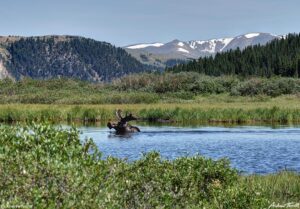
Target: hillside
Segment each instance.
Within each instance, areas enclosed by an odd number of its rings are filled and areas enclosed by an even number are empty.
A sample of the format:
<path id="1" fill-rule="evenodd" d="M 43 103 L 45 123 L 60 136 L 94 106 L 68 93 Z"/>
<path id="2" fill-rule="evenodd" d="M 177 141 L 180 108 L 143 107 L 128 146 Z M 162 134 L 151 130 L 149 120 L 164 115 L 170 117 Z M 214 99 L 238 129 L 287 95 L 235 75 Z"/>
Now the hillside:
<path id="1" fill-rule="evenodd" d="M 283 38 L 274 40 L 264 46 L 257 45 L 248 47 L 243 50 L 238 49 L 216 54 L 215 56 L 200 58 L 186 64 L 180 64 L 172 68 L 169 68 L 168 71 L 178 72 L 187 71 L 193 71 L 209 75 L 217 76 L 224 75 L 254 76 L 259 76 L 268 77 L 276 75 L 291 77 L 299 77 L 300 73 L 300 34 L 289 34 Z"/>
<path id="2" fill-rule="evenodd" d="M 61 77 L 70 77 L 83 80 L 96 81 L 106 81 L 123 75 L 151 70 L 151 67 L 142 64 L 125 51 L 124 49 L 115 47 L 109 43 L 101 42 L 86 38 L 74 36 L 54 36 L 28 37 L 8 36 L 10 37 L 0 37 L 0 78 L 11 77 L 17 79 L 28 77 L 36 79 L 45 79 Z"/>

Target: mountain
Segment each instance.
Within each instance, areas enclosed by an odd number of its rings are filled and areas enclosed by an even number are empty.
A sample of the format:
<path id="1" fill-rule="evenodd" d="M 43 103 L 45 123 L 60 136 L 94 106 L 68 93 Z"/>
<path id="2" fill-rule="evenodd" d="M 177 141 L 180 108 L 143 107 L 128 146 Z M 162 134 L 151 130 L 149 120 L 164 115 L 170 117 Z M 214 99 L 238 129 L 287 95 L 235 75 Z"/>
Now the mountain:
<path id="1" fill-rule="evenodd" d="M 219 52 L 225 52 L 237 48 L 244 49 L 245 47 L 259 44 L 264 45 L 272 40 L 281 38 L 282 37 L 266 33 L 251 33 L 231 38 L 212 39 L 205 41 L 189 41 L 187 42 L 176 40 L 166 43 L 138 44 L 120 48 L 114 46 L 108 43 L 82 37 L 74 36 L 41 36 L 33 37 L 7 36 L 0 36 L 0 79 L 10 77 L 17 80 L 27 76 L 36 79 L 45 79 L 61 77 L 69 77 L 91 81 L 107 81 L 128 74 L 161 69 L 179 64 L 185 64 L 192 59 L 214 55 Z"/>
<path id="2" fill-rule="evenodd" d="M 236 75 L 244 77 L 255 76 L 270 77 L 275 76 L 298 77 L 300 76 L 300 34 L 290 34 L 281 38 L 277 38 L 264 45 L 249 46 L 241 50 L 238 48 L 234 50 L 227 50 L 217 54 L 213 57 L 203 57 L 186 64 L 180 64 L 166 70 L 176 72 L 189 71 L 194 71 L 199 73 L 213 76 L 230 75 Z M 229 43 L 226 47 L 236 46 L 241 43 L 246 43 L 241 39 L 245 39 L 248 37 L 242 37 L 237 39 L 238 41 Z M 287 83 L 280 84 L 280 88 L 284 89 L 291 84 Z M 258 83 L 254 82 L 252 87 L 261 85 Z M 239 43 L 239 39 L 242 41 Z M 271 84 L 272 80 L 270 80 Z"/>
<path id="3" fill-rule="evenodd" d="M 29 37 L 10 36 L 6 37 L 1 36 L 0 39 L 0 78 L 10 77 L 16 79 L 20 79 L 24 77 L 30 77 L 36 79 L 45 79 L 61 77 L 70 77 L 83 80 L 96 81 L 105 81 L 131 73 L 136 73 L 153 69 L 154 68 L 141 63 L 130 55 L 124 49 L 115 47 L 109 43 L 97 41 L 91 39 L 75 36 L 51 36 Z"/>
<path id="4" fill-rule="evenodd" d="M 196 59 L 207 56 L 214 55 L 217 53 L 229 51 L 229 50 L 238 48 L 243 49 L 248 46 L 257 45 L 264 45 L 274 39 L 282 37 L 280 36 L 274 35 L 267 33 L 250 33 L 231 38 L 227 38 L 213 39 L 202 41 L 190 41 L 186 42 L 178 40 L 174 40 L 170 42 L 166 43 L 140 44 L 130 45 L 123 48 L 129 53 L 143 63 L 150 64 L 162 67 L 167 65 L 169 60 L 185 62 L 182 60 Z M 177 62 L 171 62 L 173 64 Z"/>

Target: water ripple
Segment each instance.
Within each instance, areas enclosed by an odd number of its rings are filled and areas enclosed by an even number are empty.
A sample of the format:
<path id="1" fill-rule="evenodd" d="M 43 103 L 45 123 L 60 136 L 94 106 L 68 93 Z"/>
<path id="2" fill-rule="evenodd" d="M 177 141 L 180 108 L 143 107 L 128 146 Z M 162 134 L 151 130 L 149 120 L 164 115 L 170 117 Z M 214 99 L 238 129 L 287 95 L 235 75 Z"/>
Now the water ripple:
<path id="1" fill-rule="evenodd" d="M 163 158 L 172 159 L 182 156 L 191 156 L 197 153 L 214 159 L 225 158 L 230 159 L 232 166 L 247 174 L 256 173 L 260 174 L 273 173 L 285 169 L 300 171 L 300 127 L 282 127 L 276 128 L 261 126 L 243 126 L 227 128 L 225 127 L 174 127 L 168 126 L 164 127 L 142 126 L 141 128 L 142 132 L 134 134 L 129 134 L 125 136 L 118 136 L 106 128 L 96 127 L 81 127 L 81 138 L 92 137 L 103 153 L 105 157 L 110 155 L 130 160 L 128 161 L 139 159 L 143 153 L 155 150 L 160 152 Z"/>

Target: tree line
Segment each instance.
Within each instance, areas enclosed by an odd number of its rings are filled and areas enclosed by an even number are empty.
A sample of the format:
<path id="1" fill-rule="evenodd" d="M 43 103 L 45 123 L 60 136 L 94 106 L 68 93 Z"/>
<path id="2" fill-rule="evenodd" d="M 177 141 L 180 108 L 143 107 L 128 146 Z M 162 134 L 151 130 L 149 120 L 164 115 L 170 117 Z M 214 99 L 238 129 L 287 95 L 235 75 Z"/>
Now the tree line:
<path id="1" fill-rule="evenodd" d="M 199 58 L 198 60 L 194 60 L 186 64 L 179 64 L 173 67 L 167 69 L 167 71 L 179 72 L 186 71 L 191 71 L 213 76 L 230 75 L 238 75 L 243 77 L 252 76 L 271 77 L 277 75 L 287 77 L 300 77 L 300 34 L 290 34 L 285 37 L 276 39 L 263 46 L 260 45 L 250 46 L 242 50 L 238 48 L 234 50 L 230 50 L 226 52 L 218 53 L 214 56 Z"/>

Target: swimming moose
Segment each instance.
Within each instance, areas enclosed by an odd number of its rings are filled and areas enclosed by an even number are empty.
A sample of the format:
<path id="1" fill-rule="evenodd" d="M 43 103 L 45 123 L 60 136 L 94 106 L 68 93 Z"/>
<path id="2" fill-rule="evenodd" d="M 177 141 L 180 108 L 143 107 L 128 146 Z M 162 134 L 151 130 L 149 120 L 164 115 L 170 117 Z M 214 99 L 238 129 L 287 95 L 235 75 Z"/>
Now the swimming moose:
<path id="1" fill-rule="evenodd" d="M 131 112 L 128 116 L 126 113 L 125 117 L 122 117 L 121 113 L 123 112 L 121 110 L 117 110 L 116 113 L 117 119 L 118 117 L 119 122 L 116 123 L 108 122 L 107 127 L 110 129 L 114 129 L 116 130 L 116 134 L 124 134 L 129 133 L 140 132 L 140 130 L 139 128 L 135 126 L 131 126 L 131 125 L 127 123 L 130 121 L 136 120 L 138 119 L 131 115 Z"/>

